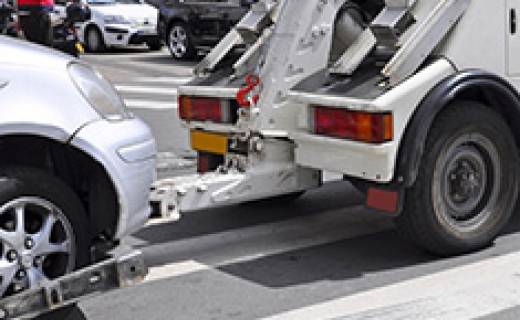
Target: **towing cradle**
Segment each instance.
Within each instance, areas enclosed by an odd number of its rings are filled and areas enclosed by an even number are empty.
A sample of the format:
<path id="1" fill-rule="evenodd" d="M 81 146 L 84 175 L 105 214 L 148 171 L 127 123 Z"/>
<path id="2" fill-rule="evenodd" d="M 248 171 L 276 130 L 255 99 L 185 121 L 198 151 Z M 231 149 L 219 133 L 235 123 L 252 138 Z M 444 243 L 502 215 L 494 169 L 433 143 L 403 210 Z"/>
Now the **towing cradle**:
<path id="1" fill-rule="evenodd" d="M 148 272 L 141 251 L 133 251 L 124 255 L 113 257 L 54 280 L 43 283 L 40 288 L 28 290 L 0 300 L 0 319 L 31 319 L 46 312 L 58 309 L 77 302 L 82 299 L 117 289 L 133 286 L 143 281 Z"/>

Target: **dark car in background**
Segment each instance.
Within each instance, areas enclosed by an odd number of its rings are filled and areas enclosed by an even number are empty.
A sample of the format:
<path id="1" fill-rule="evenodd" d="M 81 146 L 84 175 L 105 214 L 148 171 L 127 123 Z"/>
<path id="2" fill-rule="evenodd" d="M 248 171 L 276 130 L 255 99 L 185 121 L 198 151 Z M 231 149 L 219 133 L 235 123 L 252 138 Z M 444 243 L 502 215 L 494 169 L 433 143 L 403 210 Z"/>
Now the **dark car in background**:
<path id="1" fill-rule="evenodd" d="M 154 3 L 159 9 L 158 30 L 159 36 L 166 44 L 175 59 L 187 59 L 195 57 L 200 51 L 208 51 L 219 42 L 242 17 L 249 9 L 252 3 L 257 2 L 257 0 L 219 0 L 212 1 L 208 0 L 204 1 L 196 0 L 159 0 Z"/>

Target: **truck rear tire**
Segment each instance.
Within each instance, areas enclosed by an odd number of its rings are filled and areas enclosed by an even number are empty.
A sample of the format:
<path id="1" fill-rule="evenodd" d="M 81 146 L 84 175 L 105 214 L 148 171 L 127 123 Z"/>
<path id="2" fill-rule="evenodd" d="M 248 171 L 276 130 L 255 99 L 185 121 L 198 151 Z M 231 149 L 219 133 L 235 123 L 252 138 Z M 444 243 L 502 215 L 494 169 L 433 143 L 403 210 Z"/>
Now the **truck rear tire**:
<path id="1" fill-rule="evenodd" d="M 518 198 L 519 166 L 518 150 L 513 136 L 505 120 L 496 112 L 479 103 L 468 101 L 456 101 L 437 117 L 429 133 L 416 182 L 407 192 L 404 212 L 397 220 L 398 230 L 421 247 L 432 253 L 443 256 L 460 254 L 483 248 L 491 244 L 509 220 Z"/>
<path id="2" fill-rule="evenodd" d="M 0 238 L 0 261 L 2 266 L 0 270 L 0 297 L 15 294 L 26 289 L 39 287 L 42 281 L 62 276 L 88 264 L 90 260 L 90 238 L 89 225 L 85 211 L 76 194 L 62 181 L 42 170 L 29 167 L 5 167 L 0 169 Z"/>

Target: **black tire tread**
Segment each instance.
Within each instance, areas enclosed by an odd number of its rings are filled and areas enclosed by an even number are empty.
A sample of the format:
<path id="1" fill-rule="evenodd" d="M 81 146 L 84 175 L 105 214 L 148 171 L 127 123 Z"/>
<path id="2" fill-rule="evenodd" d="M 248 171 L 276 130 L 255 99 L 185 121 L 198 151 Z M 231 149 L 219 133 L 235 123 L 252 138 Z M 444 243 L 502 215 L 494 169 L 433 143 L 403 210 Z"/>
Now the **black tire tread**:
<path id="1" fill-rule="evenodd" d="M 428 220 L 425 203 L 419 190 L 421 186 L 430 185 L 429 175 L 424 172 L 428 163 L 428 152 L 435 142 L 445 138 L 446 132 L 450 132 L 462 123 L 478 122 L 483 120 L 500 130 L 506 143 L 510 146 L 511 150 L 516 150 L 516 144 L 507 124 L 500 114 L 487 107 L 473 101 L 457 101 L 451 105 L 443 112 L 436 119 L 429 133 L 426 144 L 425 153 L 421 162 L 420 171 L 414 186 L 406 192 L 405 210 L 401 216 L 396 219 L 397 228 L 402 236 L 414 242 L 419 246 L 434 254 L 442 256 L 449 256 L 469 252 L 489 245 L 492 239 L 472 244 L 455 244 L 433 232 L 432 227 Z M 512 212 L 517 198 L 518 188 L 518 178 L 514 179 L 516 183 L 512 186 L 514 198 L 507 214 L 495 228 L 499 232 L 508 221 Z M 518 152 L 512 151 L 510 155 L 512 166 L 512 175 L 518 177 Z"/>

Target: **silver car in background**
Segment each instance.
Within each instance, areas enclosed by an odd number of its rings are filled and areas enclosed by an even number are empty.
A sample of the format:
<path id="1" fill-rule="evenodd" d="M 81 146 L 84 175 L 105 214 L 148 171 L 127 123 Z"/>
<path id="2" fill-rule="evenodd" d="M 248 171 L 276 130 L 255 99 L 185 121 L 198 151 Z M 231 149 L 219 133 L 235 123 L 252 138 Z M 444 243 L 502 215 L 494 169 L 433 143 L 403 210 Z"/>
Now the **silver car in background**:
<path id="1" fill-rule="evenodd" d="M 118 243 L 122 237 L 140 228 L 148 218 L 150 211 L 148 200 L 150 186 L 155 177 L 155 141 L 148 127 L 126 110 L 120 98 L 111 85 L 89 66 L 70 57 L 42 47 L 0 35 L 0 298 L 37 286 L 47 279 L 53 279 L 92 262 Z"/>

